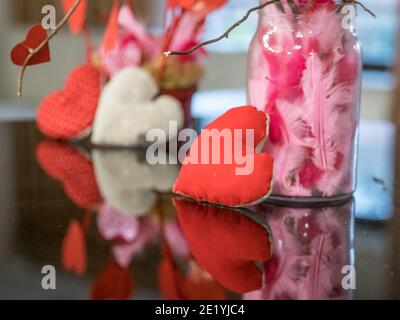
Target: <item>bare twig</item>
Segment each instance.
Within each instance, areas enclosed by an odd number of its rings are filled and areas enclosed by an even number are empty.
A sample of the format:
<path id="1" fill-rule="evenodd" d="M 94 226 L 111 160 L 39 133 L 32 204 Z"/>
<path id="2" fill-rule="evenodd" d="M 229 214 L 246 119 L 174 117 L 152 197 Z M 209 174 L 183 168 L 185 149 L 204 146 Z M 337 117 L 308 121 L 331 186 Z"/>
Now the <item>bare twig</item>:
<path id="1" fill-rule="evenodd" d="M 344 0 L 340 6 L 338 8 L 338 12 L 340 12 L 342 8 L 346 6 L 347 5 L 357 5 L 361 7 L 369 14 L 373 17 L 376 18 L 376 15 L 362 3 L 360 1 L 352 0 Z"/>
<path id="2" fill-rule="evenodd" d="M 287 0 L 288 4 L 291 9 L 293 13 L 294 14 L 296 15 L 300 13 L 300 10 L 297 4 L 292 0 Z"/>
<path id="3" fill-rule="evenodd" d="M 229 28 L 220 36 L 216 38 L 202 42 L 190 49 L 185 51 L 168 51 L 164 52 L 165 58 L 173 55 L 187 55 L 192 53 L 204 46 L 212 44 L 228 38 L 230 33 L 239 26 L 246 21 L 253 12 L 261 10 L 271 4 L 275 4 L 280 11 L 284 12 L 283 6 L 280 0 L 275 0 L 266 2 L 258 6 L 249 9 L 244 17 L 235 23 Z M 362 7 L 365 11 L 375 18 L 377 16 L 363 4 L 361 2 L 354 0 L 343 0 L 342 4 L 338 8 L 338 12 L 346 5 L 351 4 L 358 5 Z M 288 1 L 288 2 L 294 14 L 299 14 L 299 7 L 291 0 Z M 306 11 L 311 8 L 315 1 L 313 0 L 308 0 L 306 7 Z"/>
<path id="4" fill-rule="evenodd" d="M 185 55 L 190 54 L 194 52 L 202 47 L 210 44 L 215 43 L 228 38 L 230 33 L 248 19 L 250 15 L 254 12 L 261 10 L 269 5 L 273 4 L 275 3 L 280 4 L 280 0 L 273 0 L 264 3 L 258 6 L 249 9 L 243 18 L 236 22 L 229 28 L 220 36 L 214 39 L 208 40 L 201 43 L 197 45 L 191 49 L 186 51 L 168 51 L 163 53 L 167 57 L 174 55 Z"/>
<path id="5" fill-rule="evenodd" d="M 373 17 L 376 18 L 376 15 L 362 3 L 358 1 L 352 1 L 356 4 L 360 6 L 368 13 Z"/>
<path id="6" fill-rule="evenodd" d="M 34 48 L 29 48 L 29 54 L 25 60 L 23 65 L 21 67 L 19 74 L 17 88 L 17 95 L 20 99 L 22 97 L 23 81 L 24 74 L 27 67 L 32 58 L 41 51 L 58 32 L 67 23 L 69 19 L 78 7 L 82 0 L 76 0 L 76 1 L 69 11 L 58 24 L 54 30 L 42 41 L 38 47 Z"/>

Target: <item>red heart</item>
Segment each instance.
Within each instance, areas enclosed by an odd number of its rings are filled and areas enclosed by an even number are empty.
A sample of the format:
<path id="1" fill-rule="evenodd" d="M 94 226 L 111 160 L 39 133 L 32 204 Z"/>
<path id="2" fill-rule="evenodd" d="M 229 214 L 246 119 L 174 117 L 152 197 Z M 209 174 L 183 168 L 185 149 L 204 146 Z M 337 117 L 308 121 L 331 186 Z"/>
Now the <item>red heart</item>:
<path id="1" fill-rule="evenodd" d="M 42 133 L 50 137 L 58 139 L 69 139 L 78 138 L 85 134 L 88 134 L 94 120 L 100 94 L 101 81 L 99 71 L 94 67 L 87 65 L 83 65 L 74 69 L 70 74 L 66 82 L 64 91 L 55 92 L 46 97 L 42 102 L 38 110 L 37 117 L 37 124 Z"/>
<path id="2" fill-rule="evenodd" d="M 163 297 L 168 300 L 226 300 L 225 290 L 213 279 L 207 274 L 207 276 L 201 275 L 206 273 L 198 267 L 196 268 L 200 270 L 194 270 L 193 274 L 183 275 L 179 267 L 175 264 L 173 255 L 168 247 L 165 247 L 164 256 L 159 266 L 158 271 L 160 288 L 163 294 Z"/>
<path id="3" fill-rule="evenodd" d="M 68 144 L 54 141 L 44 141 L 39 144 L 36 150 L 36 158 L 43 170 L 51 177 L 62 182 L 65 191 L 69 198 L 78 206 L 87 209 L 93 208 L 101 203 L 102 199 L 97 184 L 93 167 L 91 161 L 77 151 L 75 148 Z"/>
<path id="4" fill-rule="evenodd" d="M 39 24 L 31 26 L 27 33 L 26 38 L 23 42 L 19 43 L 12 49 L 11 54 L 11 59 L 14 64 L 21 66 L 24 64 L 27 58 L 30 53 L 30 50 L 35 49 L 47 38 L 47 33 L 45 29 Z M 47 43 L 39 52 L 32 57 L 27 65 L 34 65 L 49 62 L 50 60 L 50 51 Z"/>
<path id="5" fill-rule="evenodd" d="M 266 228 L 249 217 L 229 209 L 211 206 L 206 206 L 190 201 L 182 199 L 174 199 L 174 204 L 176 208 L 179 221 L 191 252 L 201 267 L 209 273 L 216 280 L 227 289 L 239 293 L 247 293 L 261 288 L 263 284 L 262 273 L 255 263 L 271 260 L 271 246 L 269 234 Z"/>
<path id="6" fill-rule="evenodd" d="M 86 270 L 87 262 L 85 243 L 85 237 L 83 229 L 81 225 L 77 220 L 73 220 L 70 224 L 62 244 L 62 265 L 66 271 L 74 272 L 80 275 L 84 274 Z"/>
<path id="7" fill-rule="evenodd" d="M 210 137 L 208 141 L 209 145 L 208 154 L 204 155 L 202 145 L 208 140 L 203 131 L 193 144 L 186 160 L 190 159 L 198 151 L 198 157 L 199 163 L 187 163 L 183 165 L 173 189 L 174 193 L 189 197 L 199 201 L 203 201 L 232 207 L 256 204 L 264 200 L 271 191 L 273 171 L 273 158 L 268 154 L 253 154 L 266 140 L 267 125 L 268 117 L 264 112 L 258 110 L 254 107 L 244 106 L 246 107 L 233 108 L 205 128 L 209 130 L 216 129 L 220 134 L 224 130 L 231 132 L 231 136 L 235 137 L 235 130 L 240 129 L 241 135 L 238 140 L 234 138 L 229 141 L 221 139 L 220 148 Z M 238 175 L 237 169 L 242 167 L 232 154 L 232 164 L 224 163 L 225 147 L 230 147 L 234 155 L 235 148 L 241 147 L 239 143 L 241 137 L 242 155 L 246 147 L 246 129 L 254 129 L 254 145 L 248 145 L 253 150 L 245 156 L 249 164 L 253 163 L 252 169 L 245 175 Z M 212 159 L 216 152 L 220 152 L 221 158 L 220 164 L 212 164 Z M 203 164 L 204 158 L 208 159 L 208 164 Z"/>
<path id="8" fill-rule="evenodd" d="M 129 268 L 123 268 L 118 265 L 112 258 L 111 260 L 101 272 L 97 277 L 94 283 L 91 294 L 91 300 L 125 300 L 129 298 L 132 294 L 134 289 L 134 284 L 132 279 L 130 275 Z"/>

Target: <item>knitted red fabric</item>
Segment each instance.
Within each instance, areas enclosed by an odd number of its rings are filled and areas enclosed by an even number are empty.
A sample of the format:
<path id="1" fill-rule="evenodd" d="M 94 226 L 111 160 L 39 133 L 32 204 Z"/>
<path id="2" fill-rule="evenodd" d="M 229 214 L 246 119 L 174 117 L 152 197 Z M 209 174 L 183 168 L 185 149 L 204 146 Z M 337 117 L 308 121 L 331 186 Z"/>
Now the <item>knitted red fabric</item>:
<path id="1" fill-rule="evenodd" d="M 52 93 L 43 100 L 39 108 L 37 115 L 37 124 L 42 133 L 50 137 L 58 139 L 68 139 L 77 138 L 89 130 L 92 126 L 97 108 L 100 94 L 101 85 L 100 72 L 95 68 L 88 65 L 83 65 L 74 69 L 70 74 L 66 82 L 64 90 Z"/>
<path id="2" fill-rule="evenodd" d="M 194 202 L 182 199 L 174 199 L 174 203 L 177 210 L 178 218 L 191 252 L 201 267 L 223 286 L 232 291 L 239 293 L 247 293 L 261 288 L 263 283 L 261 271 L 256 266 L 255 261 L 263 262 L 271 259 L 271 245 L 269 235 L 266 228 L 258 224 L 250 218 L 232 210 L 213 206 L 204 206 Z"/>
<path id="3" fill-rule="evenodd" d="M 78 206 L 84 208 L 92 208 L 101 203 L 102 199 L 96 182 L 95 175 L 92 163 L 69 144 L 53 141 L 44 141 L 38 145 L 36 152 L 36 157 L 38 162 L 44 171 L 51 177 L 62 182 L 65 191 L 68 197 Z"/>

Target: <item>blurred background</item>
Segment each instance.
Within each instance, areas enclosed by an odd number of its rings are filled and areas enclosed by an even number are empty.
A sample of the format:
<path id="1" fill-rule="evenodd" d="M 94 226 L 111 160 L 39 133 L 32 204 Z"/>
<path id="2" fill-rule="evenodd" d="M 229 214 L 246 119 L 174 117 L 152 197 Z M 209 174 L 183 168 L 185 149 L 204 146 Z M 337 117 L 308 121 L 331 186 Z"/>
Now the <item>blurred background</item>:
<path id="1" fill-rule="evenodd" d="M 358 191 L 357 198 L 361 200 L 356 205 L 356 215 L 361 227 L 357 229 L 355 249 L 358 276 L 362 285 L 357 292 L 356 298 L 393 297 L 391 282 L 400 283 L 399 254 L 400 237 L 397 231 L 400 224 L 399 215 L 393 215 L 392 198 L 400 197 L 400 186 L 395 177 L 400 177 L 400 154 L 396 154 L 393 146 L 400 141 L 395 123 L 400 124 L 400 53 L 399 34 L 400 0 L 362 0 L 378 16 L 375 20 L 359 9 L 358 31 L 364 50 L 364 67 L 361 116 L 364 122 L 374 123 L 373 130 L 382 130 L 383 144 L 369 145 L 368 140 L 374 138 L 374 132 L 364 132 L 361 138 L 368 149 L 362 152 L 371 160 L 362 162 L 370 167 L 359 168 L 362 172 L 377 171 L 376 176 L 383 177 L 389 190 L 371 193 L 376 187 L 369 176 L 360 177 L 368 181 L 362 185 L 367 189 Z M 71 36 L 67 28 L 61 31 L 51 43 L 52 63 L 31 67 L 25 75 L 24 98 L 20 104 L 16 97 L 17 67 L 11 64 L 9 54 L 12 47 L 24 37 L 28 26 L 41 20 L 41 7 L 47 4 L 53 4 L 60 8 L 57 0 L 2 0 L 0 10 L 0 119 L 33 119 L 37 105 L 43 96 L 63 85 L 64 78 L 72 68 L 84 60 L 84 44 L 81 38 Z M 230 105 L 240 104 L 243 99 L 246 77 L 246 51 L 257 26 L 257 15 L 232 33 L 230 39 L 208 47 L 207 71 L 194 105 L 195 112 L 204 114 L 213 108 L 218 108 L 221 101 Z M 4 187 L 0 189 L 1 198 L 7 200 L 0 204 L 0 271 L 4 266 L 5 259 L 13 255 L 13 243 L 6 242 L 15 238 L 12 226 L 18 215 L 15 204 L 17 181 L 32 182 L 40 175 L 38 168 L 29 168 L 25 165 L 33 163 L 26 160 L 34 153 L 34 144 L 24 148 L 19 144 L 37 134 L 35 130 L 28 131 L 6 125 L 0 125 L 0 179 Z M 222 34 L 230 24 L 240 18 L 248 8 L 256 4 L 258 0 L 230 0 L 227 6 L 209 17 L 205 39 Z M 162 13 L 165 0 L 134 0 L 137 13 L 148 25 L 156 30 L 161 30 Z M 111 5 L 112 0 L 92 0 L 90 13 L 105 13 Z M 17 258 L 13 270 L 14 280 L 22 274 L 27 272 Z M 103 25 L 92 20 L 91 27 L 95 39 L 99 40 Z M 40 221 L 41 213 L 31 213 L 28 207 L 24 210 L 28 218 L 37 215 Z M 0 286 L 8 286 L 12 281 L 0 277 Z M 27 168 L 21 171 L 15 170 L 5 171 L 1 168 L 10 168 L 17 162 L 16 168 Z M 29 261 L 36 265 L 35 257 L 29 255 Z M 374 277 L 370 277 L 370 270 L 376 270 Z M 38 234 L 43 234 L 45 228 L 39 228 Z M 31 276 L 40 276 L 36 269 Z M 357 260 L 357 256 L 363 256 L 365 260 Z M 396 265 L 397 269 L 393 270 L 391 265 Z M 57 17 L 61 18 L 61 8 Z M 373 261 L 367 264 L 362 261 Z M 30 248 L 28 252 L 36 252 Z"/>
<path id="2" fill-rule="evenodd" d="M 360 9 L 358 19 L 358 31 L 364 50 L 365 69 L 363 87 L 362 117 L 370 119 L 393 120 L 395 116 L 393 94 L 395 86 L 395 77 L 393 72 L 396 59 L 396 37 L 398 18 L 398 0 L 364 0 L 363 3 L 376 13 L 378 19 L 373 19 Z M 9 52 L 14 45 L 23 38 L 28 25 L 42 21 L 41 7 L 47 4 L 55 4 L 59 9 L 58 0 L 3 0 L 1 5 L 0 20 L 0 29 L 2 33 L 0 40 L 0 108 L 15 104 L 16 81 L 18 69 L 10 63 Z M 254 16 L 233 33 L 228 41 L 223 41 L 208 48 L 210 54 L 207 63 L 207 73 L 201 84 L 200 91 L 233 88 L 244 89 L 246 79 L 246 52 L 250 41 L 255 31 L 258 16 Z M 84 45 L 81 38 L 71 36 L 67 27 L 51 42 L 52 63 L 30 68 L 26 75 L 25 96 L 23 102 L 27 107 L 34 108 L 42 97 L 50 91 L 61 86 L 65 76 L 72 67 L 83 61 Z M 247 8 L 256 4 L 259 0 L 230 0 L 228 5 L 209 17 L 205 38 L 213 37 L 224 32 L 227 26 L 242 16 Z M 150 27 L 160 30 L 164 0 L 134 0 L 137 13 Z M 107 0 L 97 0 L 90 3 L 92 16 L 106 12 L 113 1 Z M 96 39 L 101 33 L 95 31 L 104 27 L 92 17 L 92 29 Z M 58 20 L 63 10 L 58 9 Z"/>

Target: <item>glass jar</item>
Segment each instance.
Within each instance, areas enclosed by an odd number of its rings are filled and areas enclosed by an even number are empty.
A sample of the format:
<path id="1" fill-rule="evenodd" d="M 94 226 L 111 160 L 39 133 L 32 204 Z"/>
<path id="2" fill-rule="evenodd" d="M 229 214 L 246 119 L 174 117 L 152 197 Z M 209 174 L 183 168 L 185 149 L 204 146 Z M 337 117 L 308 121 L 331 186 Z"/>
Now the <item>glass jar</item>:
<path id="1" fill-rule="evenodd" d="M 343 200 L 351 197 L 356 188 L 356 162 L 362 63 L 361 50 L 354 28 L 348 21 L 348 16 L 338 13 L 335 3 L 329 0 L 317 0 L 313 7 L 299 6 L 301 13 L 295 14 L 289 9 L 271 5 L 261 10 L 258 28 L 251 44 L 248 57 L 248 103 L 268 113 L 270 117 L 270 135 L 264 151 L 273 155 L 275 161 L 274 170 L 274 187 L 270 199 L 274 201 L 319 202 Z"/>

